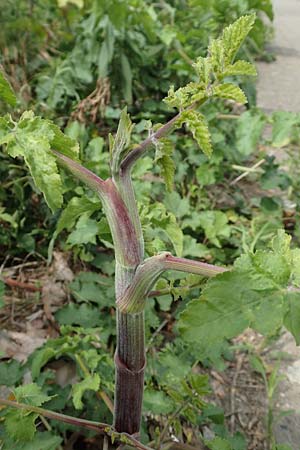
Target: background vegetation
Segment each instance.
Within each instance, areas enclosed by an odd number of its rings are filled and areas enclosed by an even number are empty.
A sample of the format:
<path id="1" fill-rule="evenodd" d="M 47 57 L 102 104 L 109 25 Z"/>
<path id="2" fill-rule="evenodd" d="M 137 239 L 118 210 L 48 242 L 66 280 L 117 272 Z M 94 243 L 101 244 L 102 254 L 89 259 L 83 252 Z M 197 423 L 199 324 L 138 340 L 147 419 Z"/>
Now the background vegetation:
<path id="1" fill-rule="evenodd" d="M 272 34 L 273 5 L 267 0 L 181 0 L 152 2 L 144 0 L 121 1 L 43 0 L 34 1 L 8 1 L 1 17 L 0 40 L 0 62 L 18 96 L 17 115 L 30 108 L 38 115 L 52 119 L 70 136 L 80 142 L 81 161 L 101 177 L 106 177 L 109 155 L 105 136 L 116 129 L 121 110 L 126 104 L 136 126 L 133 141 L 150 132 L 151 122 L 163 122 L 174 114 L 162 101 L 171 84 L 177 87 L 195 77 L 191 62 L 203 54 L 209 43 L 225 26 L 246 13 L 257 12 L 255 25 L 241 50 L 241 57 L 250 61 L 260 58 L 273 59 L 264 47 Z M 47 329 L 47 342 L 20 362 L 4 353 L 0 368 L 0 384 L 9 387 L 22 385 L 24 381 L 36 381 L 48 397 L 47 408 L 87 417 L 104 422 L 111 422 L 111 401 L 113 394 L 113 361 L 115 325 L 112 242 L 108 226 L 96 196 L 66 175 L 65 207 L 53 217 L 20 159 L 14 160 L 0 152 L 0 260 L 3 282 L 0 281 L 1 320 L 6 329 L 22 330 L 19 324 L 28 314 L 27 305 L 31 305 L 30 314 L 44 308 L 46 317 L 41 328 Z M 172 137 L 170 150 L 174 155 L 174 181 L 165 177 L 163 156 L 157 150 L 154 158 L 144 157 L 134 170 L 135 187 L 140 206 L 147 256 L 167 248 L 176 254 L 217 264 L 230 265 L 243 251 L 263 249 L 278 229 L 285 228 L 297 244 L 300 239 L 297 195 L 299 166 L 293 155 L 293 146 L 299 139 L 300 115 L 280 112 L 269 116 L 255 107 L 255 81 L 241 76 L 238 81 L 248 95 L 248 108 L 233 106 L 232 102 L 206 105 L 214 152 L 211 159 L 200 153 L 193 139 L 181 134 Z M 223 341 L 207 352 L 205 346 L 197 345 L 179 335 L 176 319 L 188 301 L 201 293 L 202 279 L 195 275 L 176 276 L 170 282 L 160 279 L 147 306 L 148 365 L 144 407 L 143 439 L 158 449 L 167 448 L 172 437 L 196 446 L 209 436 L 214 438 L 209 448 L 240 450 L 252 447 L 241 433 L 229 434 L 225 412 L 211 399 L 207 368 L 223 369 L 233 357 L 232 343 Z M 35 439 L 26 447 L 8 437 L 0 422 L 1 449 L 94 449 L 93 435 L 79 435 L 68 425 L 41 423 Z M 34 276 L 36 292 L 29 296 L 22 289 L 10 291 L 11 281 L 20 273 L 14 268 L 25 262 L 40 265 Z M 45 287 L 55 279 L 63 293 L 58 304 L 45 304 Z M 288 145 L 291 157 L 280 164 L 273 153 Z M 16 319 L 11 320 L 11 299 L 18 297 Z M 61 365 L 71 372 L 63 382 L 57 378 Z M 54 270 L 46 272 L 46 260 Z M 6 113 L 6 106 L 1 103 L 1 113 Z M 59 258 L 65 262 L 56 269 Z"/>

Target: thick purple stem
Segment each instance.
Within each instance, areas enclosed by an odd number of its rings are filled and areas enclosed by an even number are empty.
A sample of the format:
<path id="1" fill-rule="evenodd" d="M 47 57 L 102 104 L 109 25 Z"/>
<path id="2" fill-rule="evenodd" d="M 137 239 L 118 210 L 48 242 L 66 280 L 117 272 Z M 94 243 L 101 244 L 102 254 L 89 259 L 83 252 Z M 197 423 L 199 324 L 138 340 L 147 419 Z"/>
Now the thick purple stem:
<path id="1" fill-rule="evenodd" d="M 137 268 L 131 283 L 127 288 L 125 292 L 121 297 L 117 298 L 117 304 L 120 311 L 130 313 L 137 313 L 143 310 L 145 306 L 146 299 L 154 284 L 161 274 L 167 270 L 173 270 L 196 274 L 207 277 L 215 276 L 223 272 L 228 270 L 228 269 L 201 262 L 190 260 L 185 258 L 175 257 L 168 252 L 164 252 L 143 261 Z"/>

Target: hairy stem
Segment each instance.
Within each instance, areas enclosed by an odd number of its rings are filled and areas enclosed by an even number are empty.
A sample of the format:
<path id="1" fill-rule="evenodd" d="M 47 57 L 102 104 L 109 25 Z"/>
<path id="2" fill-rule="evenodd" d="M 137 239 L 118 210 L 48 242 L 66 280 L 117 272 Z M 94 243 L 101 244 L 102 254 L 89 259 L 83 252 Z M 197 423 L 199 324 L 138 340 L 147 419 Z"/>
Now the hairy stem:
<path id="1" fill-rule="evenodd" d="M 173 270 L 196 274 L 207 277 L 215 276 L 223 272 L 228 270 L 228 269 L 201 262 L 190 260 L 185 258 L 175 257 L 166 251 L 162 253 L 147 259 L 142 262 L 137 268 L 131 282 L 122 297 L 117 298 L 117 305 L 122 312 L 133 313 L 137 313 L 143 310 L 145 306 L 145 302 L 154 284 L 162 273 L 168 270 Z"/>
<path id="2" fill-rule="evenodd" d="M 85 168 L 85 167 L 68 157 L 55 150 L 51 150 L 56 156 L 61 165 L 65 166 L 75 177 L 82 181 L 86 184 L 93 190 L 101 194 L 102 194 L 106 191 L 105 186 L 106 182 L 91 171 Z"/>
<path id="3" fill-rule="evenodd" d="M 144 323 L 144 313 L 132 314 L 128 314 L 117 311 L 117 348 L 115 358 L 116 374 L 115 401 L 114 424 L 117 431 L 123 430 L 130 434 L 134 434 L 139 433 L 140 427 L 144 380 L 145 358 Z"/>
<path id="4" fill-rule="evenodd" d="M 155 140 L 157 140 L 165 136 L 171 132 L 177 121 L 180 117 L 181 113 L 179 113 L 161 127 L 154 133 L 147 138 L 141 143 L 137 146 L 132 149 L 124 159 L 121 164 L 121 174 L 126 171 L 129 172 L 134 164 L 150 147 L 154 145 Z"/>
<path id="5" fill-rule="evenodd" d="M 45 417 L 75 426 L 76 427 L 80 427 L 102 434 L 107 435 L 115 441 L 132 446 L 141 450 L 154 450 L 149 447 L 141 443 L 134 437 L 127 433 L 118 433 L 115 428 L 108 424 L 92 421 L 87 420 L 66 415 L 45 409 L 43 408 L 25 404 L 0 398 L 0 405 L 3 405 L 7 407 L 11 407 L 22 410 L 36 413 L 41 416 Z"/>

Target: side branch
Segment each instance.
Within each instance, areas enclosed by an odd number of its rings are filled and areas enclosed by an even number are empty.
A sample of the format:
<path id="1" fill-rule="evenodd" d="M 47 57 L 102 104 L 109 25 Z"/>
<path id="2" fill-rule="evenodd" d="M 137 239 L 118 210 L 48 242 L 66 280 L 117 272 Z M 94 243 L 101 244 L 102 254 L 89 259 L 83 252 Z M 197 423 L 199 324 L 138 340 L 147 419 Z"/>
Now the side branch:
<path id="1" fill-rule="evenodd" d="M 191 273 L 196 274 L 207 277 L 212 277 L 229 270 L 229 269 L 205 263 L 184 258 L 176 257 L 170 254 L 167 254 L 165 260 L 164 266 L 166 270 L 173 270 Z"/>
<path id="2" fill-rule="evenodd" d="M 180 118 L 181 114 L 182 113 L 178 113 L 178 114 L 165 124 L 159 128 L 156 132 L 152 134 L 141 143 L 137 146 L 132 149 L 124 159 L 121 164 L 120 168 L 120 172 L 123 173 L 130 170 L 136 161 L 147 152 L 150 147 L 154 145 L 155 141 L 165 136 L 170 133 L 175 125 L 176 121 Z"/>
<path id="3" fill-rule="evenodd" d="M 56 420 L 72 425 L 85 428 L 98 433 L 103 434 L 110 437 L 113 441 L 117 441 L 121 443 L 126 444 L 141 450 L 154 450 L 149 447 L 141 443 L 134 437 L 126 433 L 118 433 L 111 425 L 99 422 L 91 421 L 59 413 L 42 408 L 0 398 L 0 404 L 7 407 L 11 407 L 22 410 L 35 413 L 44 417 L 51 419 Z"/>
<path id="4" fill-rule="evenodd" d="M 105 187 L 106 185 L 105 181 L 92 172 L 80 164 L 68 157 L 55 150 L 51 150 L 56 156 L 59 162 L 71 172 L 76 177 L 87 185 L 93 190 L 97 192 L 101 195 L 106 191 Z"/>
<path id="5" fill-rule="evenodd" d="M 144 309 L 146 300 L 154 284 L 158 279 L 162 273 L 168 270 L 173 270 L 195 274 L 207 277 L 212 277 L 229 270 L 222 267 L 209 264 L 184 258 L 176 257 L 167 252 L 165 252 L 147 259 L 137 267 L 134 277 L 130 285 L 127 289 L 122 297 L 117 298 L 117 306 L 121 312 L 134 314 L 140 312 Z"/>

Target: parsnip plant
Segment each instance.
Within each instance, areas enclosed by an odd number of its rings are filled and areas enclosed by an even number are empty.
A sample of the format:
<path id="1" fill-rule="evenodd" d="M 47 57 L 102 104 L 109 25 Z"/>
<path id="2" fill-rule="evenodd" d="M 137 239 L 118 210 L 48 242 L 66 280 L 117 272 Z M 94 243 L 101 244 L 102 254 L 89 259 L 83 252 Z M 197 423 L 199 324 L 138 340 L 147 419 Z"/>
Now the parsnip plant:
<path id="1" fill-rule="evenodd" d="M 163 252 L 145 259 L 143 233 L 130 173 L 135 163 L 151 149 L 155 149 L 155 160 L 160 167 L 167 189 L 172 190 L 175 167 L 172 158 L 172 141 L 168 136 L 176 129 L 180 129 L 184 124 L 192 134 L 202 151 L 210 158 L 212 151 L 209 129 L 200 108 L 206 102 L 222 99 L 243 104 L 247 101 L 244 93 L 232 80 L 236 76 L 257 74 L 252 63 L 240 60 L 234 61 L 239 48 L 254 24 L 255 15 L 242 17 L 225 29 L 221 37 L 210 43 L 207 57 L 199 57 L 194 64 L 195 80 L 178 89 L 171 88 L 165 102 L 171 107 L 179 111 L 168 123 L 149 126 L 149 137 L 137 145 L 131 145 L 132 123 L 126 109 L 122 111 L 116 136 L 109 135 L 110 161 L 110 178 L 103 179 L 81 165 L 78 160 L 79 146 L 70 138 L 62 133 L 56 125 L 26 111 L 16 123 L 10 116 L 0 118 L 0 142 L 12 157 L 24 157 L 36 185 L 43 193 L 47 203 L 52 210 L 62 207 L 64 186 L 58 166 L 66 168 L 76 177 L 99 195 L 109 224 L 115 251 L 115 286 L 117 321 L 117 344 L 115 356 L 115 389 L 113 426 L 72 417 L 40 408 L 49 398 L 34 384 L 20 387 L 14 390 L 14 400 L 1 399 L 0 404 L 7 406 L 4 414 L 7 434 L 18 441 L 33 439 L 35 431 L 35 421 L 39 415 L 86 428 L 110 437 L 109 445 L 113 447 L 122 443 L 141 448 L 147 448 L 138 441 L 140 429 L 145 367 L 146 363 L 145 352 L 144 311 L 148 296 L 159 278 L 167 271 L 173 270 L 214 278 L 207 283 L 200 298 L 191 301 L 181 315 L 178 325 L 182 338 L 188 341 L 196 341 L 207 350 L 242 332 L 248 325 L 265 334 L 272 334 L 284 324 L 294 335 L 298 343 L 300 336 L 299 292 L 290 288 L 291 283 L 298 284 L 300 280 L 299 264 L 300 252 L 289 248 L 290 238 L 280 231 L 274 239 L 270 250 L 246 254 L 237 260 L 232 270 L 175 256 L 168 252 Z M 0 93 L 8 103 L 15 104 L 14 94 L 2 76 Z M 97 390 L 97 380 L 90 377 L 91 389 Z M 80 404 L 82 393 L 77 399 Z M 218 448 L 218 440 L 213 448 Z"/>

